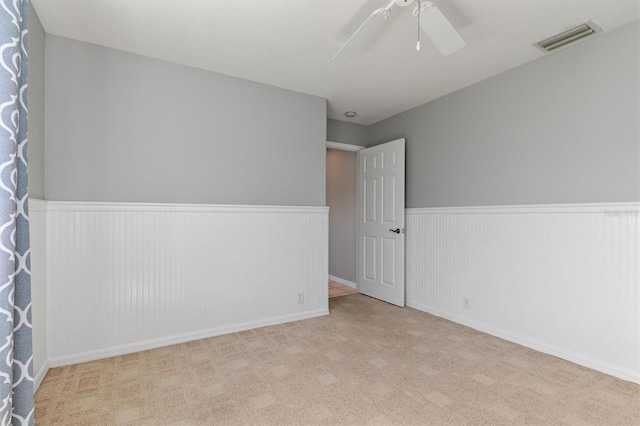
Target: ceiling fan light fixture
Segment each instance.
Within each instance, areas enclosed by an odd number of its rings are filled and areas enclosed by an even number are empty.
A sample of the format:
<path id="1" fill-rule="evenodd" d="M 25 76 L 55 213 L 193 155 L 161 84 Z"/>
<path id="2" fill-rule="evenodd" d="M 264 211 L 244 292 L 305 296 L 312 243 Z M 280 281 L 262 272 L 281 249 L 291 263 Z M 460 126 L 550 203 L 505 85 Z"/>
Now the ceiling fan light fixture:
<path id="1" fill-rule="evenodd" d="M 549 52 L 568 45 L 602 31 L 600 27 L 599 27 L 591 21 L 588 21 L 584 23 L 570 28 L 564 31 L 539 42 L 534 45 L 545 52 Z"/>
<path id="2" fill-rule="evenodd" d="M 344 113 L 347 118 L 355 118 L 357 115 L 358 114 L 354 111 L 348 111 Z"/>
<path id="3" fill-rule="evenodd" d="M 467 45 L 465 41 L 435 4 L 427 0 L 417 0 L 418 5 L 414 10 L 414 16 L 418 21 L 418 28 L 425 32 L 443 56 L 447 56 Z M 416 0 L 390 0 L 387 6 L 374 10 L 360 25 L 334 55 L 331 60 L 344 59 L 356 53 L 358 46 L 381 29 L 384 23 L 390 15 L 394 6 L 403 8 L 416 3 Z M 418 51 L 419 45 L 415 44 Z"/>

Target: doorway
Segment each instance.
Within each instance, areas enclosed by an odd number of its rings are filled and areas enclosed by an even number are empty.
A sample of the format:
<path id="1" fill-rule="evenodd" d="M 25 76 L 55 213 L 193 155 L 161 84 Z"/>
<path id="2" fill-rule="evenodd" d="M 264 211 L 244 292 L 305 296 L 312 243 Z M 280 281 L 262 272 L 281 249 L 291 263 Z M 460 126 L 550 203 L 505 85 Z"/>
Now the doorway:
<path id="1" fill-rule="evenodd" d="M 357 293 L 357 291 L 352 287 L 341 284 L 329 279 L 329 299 L 336 297 L 344 296 Z"/>
<path id="2" fill-rule="evenodd" d="M 329 214 L 329 297 L 337 297 L 357 292 L 356 285 L 357 255 L 357 225 L 356 221 L 357 209 L 357 152 L 365 147 L 332 142 L 327 142 L 326 167 L 326 204 L 330 207 Z"/>
<path id="3" fill-rule="evenodd" d="M 327 142 L 326 181 L 327 204 L 329 208 L 329 279 L 336 283 L 346 285 L 364 294 L 401 307 L 405 305 L 404 255 L 405 249 L 405 140 L 402 138 L 368 148 Z"/>

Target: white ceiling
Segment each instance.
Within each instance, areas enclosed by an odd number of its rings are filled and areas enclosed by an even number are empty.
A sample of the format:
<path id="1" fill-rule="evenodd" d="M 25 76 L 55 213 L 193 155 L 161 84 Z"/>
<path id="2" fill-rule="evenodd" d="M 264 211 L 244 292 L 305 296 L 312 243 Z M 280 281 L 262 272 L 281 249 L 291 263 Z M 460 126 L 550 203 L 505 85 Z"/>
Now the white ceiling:
<path id="1" fill-rule="evenodd" d="M 74 39 L 327 98 L 328 117 L 363 124 L 371 124 L 545 55 L 532 44 L 576 24 L 591 20 L 606 32 L 640 18 L 640 0 L 433 0 L 469 44 L 464 49 L 448 57 L 442 57 L 423 33 L 421 52 L 415 50 L 417 26 L 411 15 L 413 7 L 394 8 L 383 32 L 363 47 L 364 51 L 347 61 L 332 63 L 331 58 L 351 32 L 375 9 L 386 5 L 389 0 L 31 0 L 47 33 Z M 349 120 L 343 114 L 349 110 L 357 111 L 357 118 Z"/>

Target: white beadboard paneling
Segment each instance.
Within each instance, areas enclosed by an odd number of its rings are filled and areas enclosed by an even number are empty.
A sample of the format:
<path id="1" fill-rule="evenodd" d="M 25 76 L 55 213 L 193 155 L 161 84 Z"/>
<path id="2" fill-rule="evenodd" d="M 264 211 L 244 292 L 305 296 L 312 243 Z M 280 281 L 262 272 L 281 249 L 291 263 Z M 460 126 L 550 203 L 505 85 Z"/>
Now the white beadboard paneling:
<path id="1" fill-rule="evenodd" d="M 30 247 L 31 287 L 32 303 L 31 307 L 32 325 L 33 360 L 34 386 L 36 391 L 48 371 L 47 333 L 47 316 L 46 269 L 46 202 L 38 199 L 29 198 Z"/>
<path id="2" fill-rule="evenodd" d="M 602 204 L 437 208 L 429 209 L 407 209 L 407 305 L 569 360 L 630 381 L 640 382 L 640 216 L 640 203 L 608 203 Z M 470 310 L 463 307 L 464 297 L 470 298 Z"/>
<path id="3" fill-rule="evenodd" d="M 48 202 L 48 267 L 49 358 L 52 366 L 67 364 L 255 327 L 328 314 L 327 234 L 328 208 L 322 207 L 221 206 L 157 204 Z M 304 292 L 304 304 L 296 304 L 298 292 Z"/>

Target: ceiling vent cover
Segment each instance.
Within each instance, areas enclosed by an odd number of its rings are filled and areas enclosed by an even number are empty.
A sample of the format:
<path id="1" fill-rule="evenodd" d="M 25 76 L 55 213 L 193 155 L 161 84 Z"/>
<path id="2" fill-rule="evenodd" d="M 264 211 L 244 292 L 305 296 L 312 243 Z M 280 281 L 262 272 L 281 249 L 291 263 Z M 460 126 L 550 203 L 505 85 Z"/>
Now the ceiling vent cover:
<path id="1" fill-rule="evenodd" d="M 558 34 L 548 38 L 535 44 L 535 46 L 544 51 L 549 52 L 568 45 L 582 39 L 602 31 L 599 27 L 589 20 L 588 22 L 579 25 L 568 29 Z"/>

